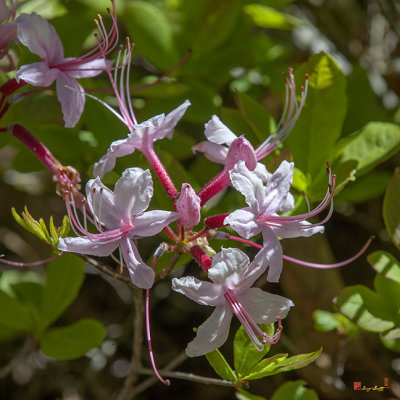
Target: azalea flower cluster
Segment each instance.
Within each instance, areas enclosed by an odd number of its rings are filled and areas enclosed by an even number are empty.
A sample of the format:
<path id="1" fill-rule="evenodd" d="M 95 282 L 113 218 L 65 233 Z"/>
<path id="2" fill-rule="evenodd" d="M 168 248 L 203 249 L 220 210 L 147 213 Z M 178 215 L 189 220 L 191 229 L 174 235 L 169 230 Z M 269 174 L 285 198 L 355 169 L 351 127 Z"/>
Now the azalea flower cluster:
<path id="1" fill-rule="evenodd" d="M 75 235 L 59 239 L 58 250 L 100 257 L 116 255 L 122 270 L 126 266 L 133 284 L 148 291 L 155 282 L 154 265 L 165 250 L 190 254 L 209 280 L 191 276 L 172 279 L 172 289 L 200 304 L 215 307 L 213 313 L 197 330 L 196 336 L 186 349 L 188 356 L 200 356 L 219 348 L 227 339 L 232 315 L 236 316 L 242 324 L 255 348 L 261 351 L 266 343 L 277 343 L 282 327 L 281 322 L 293 305 L 292 301 L 251 286 L 266 273 L 266 279 L 271 282 L 279 282 L 284 259 L 280 239 L 307 236 L 323 232 L 323 226 L 332 212 L 335 177 L 327 167 L 328 180 L 326 196 L 317 207 L 299 215 L 293 215 L 294 197 L 290 192 L 293 179 L 294 163 L 285 161 L 273 172 L 268 171 L 261 161 L 279 147 L 289 134 L 300 114 L 306 99 L 308 80 L 307 76 L 298 96 L 294 75 L 291 68 L 285 78 L 286 100 L 282 117 L 274 133 L 255 149 L 244 136 L 237 136 L 214 115 L 205 125 L 206 140 L 194 146 L 192 151 L 201 153 L 211 161 L 222 165 L 222 171 L 196 192 L 189 182 L 183 183 L 180 192 L 156 153 L 154 142 L 172 138 L 175 128 L 190 105 L 189 99 L 166 115 L 160 114 L 138 124 L 132 105 L 129 81 L 132 47 L 128 40 L 125 48 L 120 48 L 115 64 L 106 58 L 117 47 L 119 39 L 114 2 L 110 13 L 112 20 L 111 30 L 107 31 L 101 19 L 97 20 L 99 32 L 96 36 L 98 43 L 95 49 L 78 58 L 65 58 L 62 43 L 54 28 L 37 14 L 22 14 L 1 27 L 40 58 L 38 62 L 20 67 L 11 81 L 1 87 L 0 116 L 5 112 L 9 96 L 25 84 L 48 88 L 55 80 L 58 100 L 61 104 L 66 128 L 77 124 L 83 111 L 87 94 L 76 79 L 96 76 L 102 72 L 107 73 L 119 107 L 117 111 L 103 101 L 95 98 L 114 114 L 127 128 L 127 136 L 111 143 L 104 155 L 94 166 L 92 179 L 86 184 L 86 196 L 79 191 L 79 173 L 71 167 L 65 167 L 54 158 L 49 150 L 24 128 L 16 123 L 13 127 L 13 134 L 31 150 L 54 175 L 58 193 L 64 198 L 69 219 Z M 201 211 L 208 201 L 229 187 L 243 195 L 247 207 L 208 217 L 201 224 Z M 124 171 L 112 190 L 102 183 L 103 176 L 115 168 L 117 158 L 128 156 L 135 152 L 141 152 L 150 164 L 152 171 L 133 166 Z M 141 257 L 137 244 L 139 238 L 155 236 L 163 230 L 171 240 L 171 244 L 159 246 L 152 265 L 147 265 Z M 251 261 L 243 251 L 236 248 L 212 248 L 208 242 L 210 238 L 236 240 L 258 248 L 258 252 Z M 171 210 L 149 210 L 154 191 L 152 172 L 161 183 L 171 202 Z M 271 337 L 262 331 L 260 324 L 279 323 L 275 333 Z M 9 17 L 4 0 L 0 4 L 0 17 L 3 22 Z M 327 214 L 320 222 L 312 223 L 307 220 L 320 214 L 326 208 Z M 6 53 L 10 42 L 1 43 L 1 51 Z M 262 239 L 262 245 L 250 240 Z"/>

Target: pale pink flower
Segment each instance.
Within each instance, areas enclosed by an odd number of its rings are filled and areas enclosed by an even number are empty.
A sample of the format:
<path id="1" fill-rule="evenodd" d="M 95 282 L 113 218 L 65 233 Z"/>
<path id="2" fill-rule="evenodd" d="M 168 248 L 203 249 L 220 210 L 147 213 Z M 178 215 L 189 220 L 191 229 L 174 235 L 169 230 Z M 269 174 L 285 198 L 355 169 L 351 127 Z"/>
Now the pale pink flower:
<path id="1" fill-rule="evenodd" d="M 292 301 L 280 296 L 265 292 L 258 288 L 251 287 L 266 269 L 266 258 L 261 250 L 251 263 L 246 254 L 236 248 L 228 248 L 213 256 L 211 267 L 208 271 L 208 276 L 212 282 L 202 281 L 191 276 L 172 280 L 172 289 L 203 305 L 214 306 L 215 310 L 212 314 L 202 325 L 198 327 L 196 337 L 186 348 L 186 354 L 191 357 L 207 354 L 220 347 L 227 339 L 233 312 L 237 317 L 243 326 L 256 349 L 261 351 L 266 343 L 276 343 L 279 338 L 279 332 L 271 338 L 263 332 L 257 324 L 268 324 L 284 318 L 293 304 Z"/>

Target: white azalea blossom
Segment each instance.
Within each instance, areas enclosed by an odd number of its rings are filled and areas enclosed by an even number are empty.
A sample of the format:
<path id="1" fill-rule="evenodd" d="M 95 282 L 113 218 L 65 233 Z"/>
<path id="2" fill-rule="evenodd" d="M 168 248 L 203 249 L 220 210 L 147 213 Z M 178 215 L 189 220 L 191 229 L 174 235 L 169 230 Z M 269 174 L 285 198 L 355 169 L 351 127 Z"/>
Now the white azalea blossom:
<path id="1" fill-rule="evenodd" d="M 213 256 L 211 267 L 208 271 L 208 276 L 212 282 L 202 281 L 194 277 L 175 278 L 172 282 L 172 289 L 203 305 L 215 306 L 215 310 L 209 318 L 198 328 L 196 337 L 187 347 L 186 352 L 188 356 L 192 357 L 206 354 L 220 347 L 227 339 L 231 320 L 233 313 L 237 316 L 255 347 L 261 351 L 265 343 L 274 342 L 279 338 L 279 334 L 271 338 L 260 329 L 257 324 L 269 324 L 285 317 L 293 304 L 292 301 L 280 296 L 265 292 L 258 288 L 251 287 L 266 269 L 267 261 L 262 249 L 251 263 L 246 254 L 236 248 L 228 248 Z"/>
<path id="2" fill-rule="evenodd" d="M 134 238 L 152 236 L 158 233 L 166 226 L 178 218 L 179 213 L 157 210 L 143 212 L 148 208 L 153 192 L 153 184 L 150 171 L 139 168 L 130 168 L 125 170 L 121 177 L 116 183 L 113 191 L 104 186 L 98 177 L 89 181 L 86 187 L 87 201 L 95 223 L 100 232 L 95 234 L 88 232 L 73 216 L 70 211 L 70 218 L 75 226 L 75 231 L 81 236 L 75 237 L 69 237 L 59 240 L 58 248 L 63 251 L 100 256 L 108 256 L 119 247 L 124 261 L 126 264 L 133 283 L 142 288 L 150 288 L 154 281 L 154 271 L 143 262 L 133 241 Z"/>

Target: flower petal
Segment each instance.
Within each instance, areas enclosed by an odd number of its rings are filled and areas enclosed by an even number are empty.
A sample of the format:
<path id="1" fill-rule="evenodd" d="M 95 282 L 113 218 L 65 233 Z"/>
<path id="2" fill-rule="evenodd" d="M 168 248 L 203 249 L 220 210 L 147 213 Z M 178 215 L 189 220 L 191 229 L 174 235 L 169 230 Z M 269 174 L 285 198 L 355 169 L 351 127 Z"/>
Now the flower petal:
<path id="1" fill-rule="evenodd" d="M 103 72 L 107 67 L 106 62 L 103 58 L 93 60 L 85 63 L 74 63 L 75 58 L 68 58 L 64 60 L 65 66 L 63 69 L 63 71 L 73 78 L 77 79 L 94 77 L 98 75 Z M 71 67 L 67 66 L 69 61 L 71 62 Z"/>
<path id="2" fill-rule="evenodd" d="M 120 241 L 121 250 L 123 258 L 127 266 L 132 282 L 137 286 L 144 289 L 150 289 L 154 282 L 155 272 L 148 266 L 144 263 L 139 254 L 136 247 L 130 239 L 126 238 Z"/>
<path id="3" fill-rule="evenodd" d="M 249 207 L 245 207 L 247 208 L 240 209 L 233 212 L 224 220 L 224 224 L 229 224 L 233 230 L 235 230 L 238 234 L 244 238 L 249 239 L 255 236 L 261 232 L 261 228 L 260 224 L 255 221 L 255 216 Z"/>
<path id="4" fill-rule="evenodd" d="M 84 90 L 80 84 L 73 78 L 62 72 L 59 72 L 56 82 L 57 97 L 61 105 L 64 118 L 65 126 L 67 128 L 72 128 L 77 124 L 84 110 L 85 98 Z"/>
<path id="5" fill-rule="evenodd" d="M 192 151 L 194 152 L 198 151 L 204 154 L 206 158 L 213 162 L 220 164 L 225 165 L 228 152 L 228 148 L 225 146 L 206 141 L 204 141 L 192 146 Z"/>
<path id="6" fill-rule="evenodd" d="M 265 189 L 263 183 L 259 177 L 254 173 L 247 168 L 244 161 L 239 161 L 233 168 L 229 173 L 231 178 L 232 183 L 236 190 L 237 190 L 245 196 L 245 201 L 256 214 L 258 214 L 264 198 L 266 194 Z"/>
<path id="7" fill-rule="evenodd" d="M 172 281 L 172 288 L 173 290 L 186 296 L 192 300 L 202 305 L 215 306 L 219 306 L 225 304 L 224 294 L 227 290 L 223 286 L 219 285 L 206 281 L 202 281 L 196 278 L 191 276 L 180 278 L 174 278 Z"/>
<path id="8" fill-rule="evenodd" d="M 237 137 L 227 126 L 223 124 L 219 118 L 215 115 L 213 115 L 209 122 L 205 124 L 205 135 L 209 141 L 218 144 L 226 144 L 228 147 Z"/>
<path id="9" fill-rule="evenodd" d="M 127 221 L 130 221 L 130 217 L 139 214 L 147 208 L 153 195 L 153 184 L 151 174 L 149 170 L 144 171 L 142 168 L 128 168 L 123 173 L 120 179 L 116 182 L 114 190 L 114 196 L 116 204 L 118 205 L 124 216 Z"/>
<path id="10" fill-rule="evenodd" d="M 28 47 L 31 52 L 38 55 L 45 62 L 50 66 L 61 63 L 64 55 L 62 43 L 54 27 L 42 17 L 35 13 L 28 14 L 20 14 L 16 21 L 18 28 L 18 37 L 22 44 Z"/>
<path id="11" fill-rule="evenodd" d="M 164 227 L 168 225 L 180 217 L 178 213 L 160 210 L 152 210 L 138 215 L 133 219 L 133 223 L 134 229 L 131 231 L 134 236 L 145 237 L 152 236 L 160 232 Z"/>
<path id="12" fill-rule="evenodd" d="M 307 237 L 311 236 L 317 233 L 324 233 L 324 226 L 311 226 L 309 225 L 313 225 L 306 221 L 296 221 L 296 223 L 291 225 L 290 223 L 284 224 L 280 227 L 274 227 L 272 228 L 276 234 L 278 236 L 282 238 Z M 308 229 L 307 226 L 310 226 Z"/>
<path id="13" fill-rule="evenodd" d="M 292 301 L 281 296 L 269 293 L 257 288 L 249 288 L 245 293 L 239 294 L 238 293 L 237 298 L 244 308 L 256 323 L 261 323 L 268 324 L 277 321 L 277 317 L 285 318 L 290 308 L 294 305 Z"/>
<path id="14" fill-rule="evenodd" d="M 278 282 L 280 277 L 281 272 L 283 267 L 283 253 L 281 245 L 275 233 L 272 229 L 268 227 L 264 227 L 262 230 L 263 240 L 263 246 L 264 256 L 269 262 L 269 268 L 267 278 L 268 282 Z"/>
<path id="15" fill-rule="evenodd" d="M 124 215 L 115 202 L 115 197 L 112 191 L 101 182 L 99 177 L 98 177 L 89 181 L 86 186 L 86 194 L 89 207 L 93 215 L 96 216 L 98 222 L 106 226 L 107 228 L 112 229 L 119 228 L 123 222 L 130 222 L 124 220 Z"/>
<path id="16" fill-rule="evenodd" d="M 102 178 L 105 174 L 113 169 L 115 165 L 117 158 L 125 156 L 131 154 L 135 151 L 136 147 L 134 142 L 128 138 L 129 139 L 123 139 L 112 142 L 106 154 L 102 156 L 100 160 L 94 164 L 93 175 Z"/>
<path id="17" fill-rule="evenodd" d="M 228 337 L 230 324 L 232 316 L 232 312 L 228 304 L 224 306 L 217 307 L 208 319 L 203 324 L 198 327 L 195 339 L 189 343 L 186 349 L 186 354 L 190 357 L 194 357 L 204 355 L 215 350 L 224 344 Z"/>
<path id="18" fill-rule="evenodd" d="M 222 248 L 221 251 L 212 257 L 212 265 L 208 272 L 208 276 L 214 283 L 227 286 L 230 289 L 236 287 L 240 282 L 244 274 L 246 273 L 250 263 L 248 256 L 240 250 L 235 248 L 228 248 L 226 249 Z"/>
<path id="19" fill-rule="evenodd" d="M 113 251 L 119 246 L 119 241 L 117 240 L 111 243 L 103 243 L 98 240 L 91 240 L 86 237 L 67 237 L 65 238 L 60 238 L 58 244 L 58 249 L 62 251 L 69 252 L 91 255 L 100 256 L 107 256 L 113 253 Z"/>
<path id="20" fill-rule="evenodd" d="M 46 87 L 51 85 L 57 77 L 60 72 L 58 69 L 49 69 L 46 63 L 41 62 L 37 62 L 32 64 L 24 65 L 17 70 L 15 77 L 18 83 L 21 79 L 26 82 L 34 86 L 41 86 Z"/>
<path id="21" fill-rule="evenodd" d="M 264 191 L 266 195 L 263 200 L 260 211 L 265 215 L 271 215 L 281 210 L 285 203 L 292 183 L 293 177 L 293 171 L 294 163 L 288 163 L 287 161 L 283 161 L 268 181 Z"/>
<path id="22" fill-rule="evenodd" d="M 6 1 L 4 0 L 0 0 L 0 23 L 1 23 L 6 20 L 9 16 L 10 15 L 10 11 L 6 4 Z"/>

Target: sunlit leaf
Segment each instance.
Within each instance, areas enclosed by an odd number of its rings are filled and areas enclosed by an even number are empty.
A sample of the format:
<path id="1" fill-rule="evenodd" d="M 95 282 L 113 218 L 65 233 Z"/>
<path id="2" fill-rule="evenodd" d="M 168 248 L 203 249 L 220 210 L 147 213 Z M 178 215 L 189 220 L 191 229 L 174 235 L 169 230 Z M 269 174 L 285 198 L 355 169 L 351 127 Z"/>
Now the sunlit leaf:
<path id="1" fill-rule="evenodd" d="M 400 284 L 400 263 L 394 256 L 387 252 L 383 251 L 376 251 L 373 253 L 368 255 L 367 259 L 369 263 L 375 270 L 386 278 L 391 279 Z"/>
<path id="2" fill-rule="evenodd" d="M 400 251 L 400 168 L 396 168 L 393 175 L 392 179 L 386 191 L 383 204 L 383 216 L 386 228 L 389 233 L 391 237 L 393 242 L 397 247 Z"/>
<path id="3" fill-rule="evenodd" d="M 206 354 L 206 358 L 217 374 L 222 378 L 231 381 L 237 381 L 237 376 L 224 357 L 221 352 L 217 349 L 210 353 Z"/>
<path id="4" fill-rule="evenodd" d="M 313 389 L 309 389 L 304 387 L 306 382 L 302 380 L 295 380 L 297 381 L 286 382 L 279 387 L 274 393 L 271 400 L 287 400 L 291 399 L 300 400 L 318 400 L 318 395 Z"/>

